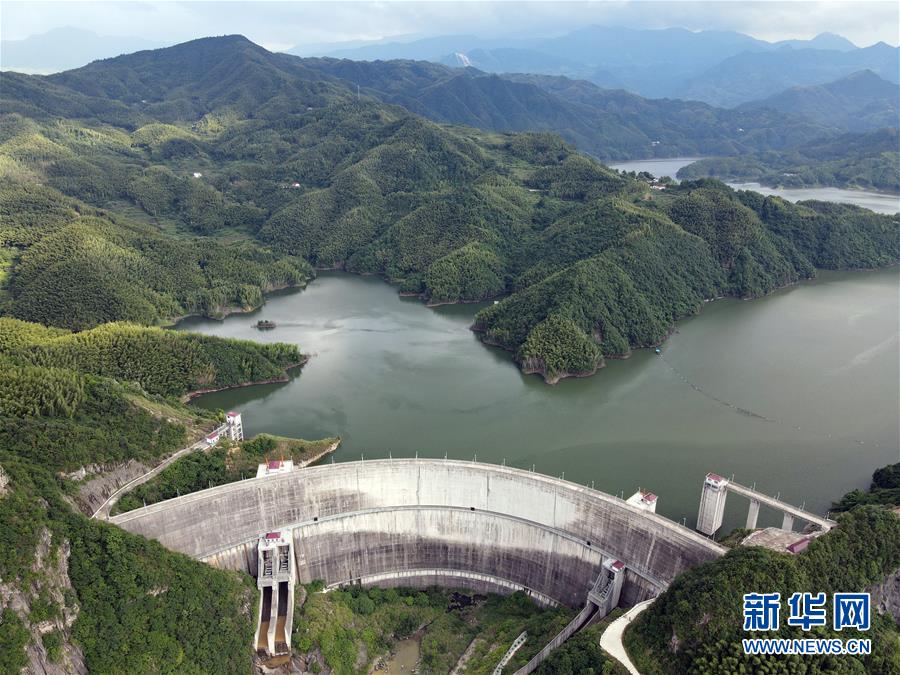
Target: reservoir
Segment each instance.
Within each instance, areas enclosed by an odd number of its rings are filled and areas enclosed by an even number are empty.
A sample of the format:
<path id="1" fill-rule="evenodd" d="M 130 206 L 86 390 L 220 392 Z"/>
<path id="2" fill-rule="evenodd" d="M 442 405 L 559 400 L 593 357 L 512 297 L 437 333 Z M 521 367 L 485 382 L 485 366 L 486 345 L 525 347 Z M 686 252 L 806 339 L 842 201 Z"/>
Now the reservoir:
<path id="1" fill-rule="evenodd" d="M 295 343 L 313 358 L 290 381 L 213 393 L 194 400 L 201 407 L 242 410 L 247 435 L 264 432 L 310 439 L 340 435 L 344 440 L 333 461 L 394 456 L 450 457 L 516 465 L 627 496 L 639 487 L 658 493 L 661 514 L 694 524 L 703 476 L 709 471 L 735 476 L 737 481 L 823 514 L 848 489 L 867 486 L 873 469 L 899 460 L 900 268 L 874 272 L 821 273 L 817 280 L 788 288 L 756 301 L 725 299 L 708 304 L 700 315 L 683 321 L 657 355 L 650 350 L 638 350 L 629 360 L 611 361 L 593 377 L 546 385 L 539 377 L 522 375 L 507 352 L 484 346 L 469 329 L 478 305 L 457 305 L 429 308 L 376 278 L 325 272 L 306 289 L 274 293 L 260 310 L 219 321 L 195 318 L 183 321 L 178 328 L 226 337 Z M 743 524 L 747 505 L 732 497 L 726 515 L 726 529 Z M 259 318 L 277 322 L 276 330 L 259 331 L 253 326 Z M 780 524 L 780 517 L 762 511 L 759 524 Z"/>
<path id="2" fill-rule="evenodd" d="M 857 205 L 879 213 L 893 214 L 900 211 L 900 196 L 882 192 L 831 187 L 801 188 L 775 188 L 763 186 L 755 182 L 727 184 L 738 190 L 751 190 L 767 195 L 775 195 L 792 202 L 809 200 L 830 201 Z M 618 170 L 639 172 L 647 171 L 657 177 L 668 176 L 674 178 L 678 170 L 701 158 L 675 158 L 632 161 L 610 164 L 610 167 Z"/>

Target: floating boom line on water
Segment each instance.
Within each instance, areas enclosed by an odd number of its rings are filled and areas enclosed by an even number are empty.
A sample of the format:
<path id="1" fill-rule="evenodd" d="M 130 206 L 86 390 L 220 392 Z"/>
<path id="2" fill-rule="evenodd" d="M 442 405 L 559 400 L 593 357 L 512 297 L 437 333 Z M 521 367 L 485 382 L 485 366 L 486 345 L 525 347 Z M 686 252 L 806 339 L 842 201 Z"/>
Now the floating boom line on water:
<path id="1" fill-rule="evenodd" d="M 766 416 L 749 409 L 739 406 L 706 390 L 692 381 L 674 365 L 666 359 L 664 355 L 660 352 L 658 357 L 662 360 L 672 373 L 692 389 L 701 395 L 742 415 L 770 423 L 781 424 L 779 425 L 789 426 L 796 431 L 800 431 L 801 427 L 786 421 Z M 865 445 L 865 441 L 857 438 L 848 438 L 847 441 L 855 443 L 859 445 Z M 832 434 L 817 434 L 828 438 L 832 438 Z M 879 443 L 876 442 L 872 444 L 876 447 L 880 447 Z"/>
<path id="2" fill-rule="evenodd" d="M 727 400 L 719 397 L 712 393 L 704 389 L 692 381 L 662 355 L 660 353 L 660 358 L 675 375 L 695 391 L 705 397 L 734 411 L 749 417 L 776 424 L 779 420 L 771 418 L 734 404 Z"/>

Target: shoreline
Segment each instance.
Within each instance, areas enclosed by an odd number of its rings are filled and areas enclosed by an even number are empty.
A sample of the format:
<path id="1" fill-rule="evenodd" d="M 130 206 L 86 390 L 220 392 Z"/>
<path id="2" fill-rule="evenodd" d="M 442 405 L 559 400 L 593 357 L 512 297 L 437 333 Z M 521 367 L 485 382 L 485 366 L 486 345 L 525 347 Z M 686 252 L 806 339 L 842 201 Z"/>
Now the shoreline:
<path id="1" fill-rule="evenodd" d="M 433 308 L 451 305 L 460 305 L 477 304 L 486 302 L 499 301 L 506 297 L 510 297 L 507 295 L 497 295 L 482 299 L 474 300 L 449 300 L 434 302 L 426 299 L 420 294 L 409 294 L 412 295 L 417 295 L 421 297 L 426 307 Z"/>
<path id="2" fill-rule="evenodd" d="M 307 354 L 303 354 L 299 362 L 285 366 L 283 375 L 273 378 L 263 380 L 246 382 L 219 387 L 194 390 L 188 392 L 182 395 L 180 402 L 184 404 L 189 402 L 196 398 L 204 395 L 228 390 L 267 384 L 283 383 L 290 381 L 290 371 L 304 366 L 312 357 Z"/>
<path id="3" fill-rule="evenodd" d="M 675 318 L 668 332 L 659 340 L 646 346 L 633 346 L 623 354 L 602 355 L 601 363 L 591 372 L 579 373 L 563 373 L 548 379 L 544 369 L 526 369 L 513 355 L 512 362 L 526 375 L 536 374 L 541 376 L 545 383 L 552 385 L 558 384 L 562 379 L 591 377 L 605 366 L 605 360 L 625 360 L 632 357 L 634 350 L 659 348 L 678 330 L 678 322 L 700 314 L 704 306 L 726 298 L 748 301 L 764 298 L 795 286 L 817 281 L 821 272 L 874 272 L 880 270 L 890 269 L 900 266 L 900 260 L 891 264 L 874 268 L 844 268 L 840 269 L 814 268 L 814 275 L 783 284 L 761 295 L 744 297 L 729 295 L 721 295 L 704 299 L 696 312 Z M 311 355 L 303 355 L 302 361 L 285 367 L 286 374 L 280 377 L 228 386 L 191 391 L 182 396 L 181 403 L 187 403 L 200 396 L 226 390 L 265 384 L 283 383 L 290 380 L 289 371 L 304 366 L 309 360 Z M 399 297 L 418 297 L 425 307 L 433 308 L 445 305 L 456 305 L 475 304 L 491 301 L 491 298 L 469 301 L 460 300 L 430 303 L 419 293 L 398 291 Z M 390 286 L 397 287 L 387 278 L 380 274 L 349 271 L 342 262 L 330 267 L 316 267 L 315 271 L 340 272 L 362 277 L 377 277 Z M 486 337 L 486 331 L 474 323 L 468 328 L 479 336 L 479 341 L 488 346 L 496 347 L 514 355 L 515 351 Z M 267 292 L 273 292 L 287 288 L 305 288 L 317 277 L 313 277 L 301 286 L 297 285 L 285 285 Z M 494 296 L 494 300 L 503 300 L 511 295 Z M 235 313 L 247 313 L 252 310 L 232 312 Z"/>
<path id="4" fill-rule="evenodd" d="M 311 465 L 325 457 L 335 452 L 342 442 L 342 437 L 338 437 L 335 441 L 325 448 L 320 451 L 312 457 L 299 463 L 295 464 L 295 468 L 304 468 Z"/>
<path id="5" fill-rule="evenodd" d="M 719 180 L 735 190 L 746 190 L 750 188 L 738 187 L 734 187 L 736 186 L 755 184 L 767 188 L 781 190 L 800 190 L 831 189 L 844 190 L 866 194 L 870 194 L 888 197 L 895 197 L 900 198 L 900 192 L 887 191 L 873 188 L 846 185 L 844 186 L 829 184 L 814 184 L 799 186 L 779 185 L 764 183 L 757 179 L 751 179 L 734 177 L 726 178 L 712 176 L 715 180 Z M 845 204 L 845 202 L 832 202 L 837 203 Z"/>
<path id="6" fill-rule="evenodd" d="M 889 269 L 900 266 L 900 260 L 894 264 L 879 268 L 857 268 L 833 270 L 821 268 L 814 268 L 815 275 L 795 280 L 777 287 L 768 292 L 761 295 L 744 297 L 729 295 L 721 295 L 704 299 L 701 304 L 694 313 L 675 318 L 666 334 L 656 342 L 643 346 L 630 346 L 627 352 L 620 354 L 602 354 L 600 363 L 591 371 L 576 373 L 563 372 L 548 378 L 545 368 L 526 367 L 513 356 L 513 361 L 518 367 L 521 372 L 527 375 L 540 375 L 546 384 L 553 386 L 565 379 L 570 379 L 590 377 L 606 366 L 605 360 L 628 360 L 636 350 L 653 349 L 661 347 L 678 329 L 678 322 L 701 314 L 704 306 L 728 298 L 744 301 L 752 301 L 770 296 L 787 289 L 818 280 L 820 271 L 835 272 L 871 272 L 884 269 Z M 472 332 L 476 333 L 483 344 L 499 348 L 511 354 L 515 354 L 514 350 L 487 338 L 486 330 L 473 323 L 469 328 Z"/>
<path id="7" fill-rule="evenodd" d="M 163 328 L 174 328 L 179 323 L 186 319 L 198 317 L 199 318 L 220 321 L 224 321 L 227 317 L 238 314 L 249 314 L 262 308 L 266 303 L 266 296 L 272 293 L 293 288 L 305 289 L 315 277 L 307 278 L 303 283 L 289 284 L 279 284 L 266 288 L 260 288 L 263 295 L 263 302 L 259 305 L 251 307 L 227 306 L 223 308 L 222 313 L 215 316 L 211 316 L 199 313 L 190 313 L 167 318 L 163 323 L 158 325 Z"/>

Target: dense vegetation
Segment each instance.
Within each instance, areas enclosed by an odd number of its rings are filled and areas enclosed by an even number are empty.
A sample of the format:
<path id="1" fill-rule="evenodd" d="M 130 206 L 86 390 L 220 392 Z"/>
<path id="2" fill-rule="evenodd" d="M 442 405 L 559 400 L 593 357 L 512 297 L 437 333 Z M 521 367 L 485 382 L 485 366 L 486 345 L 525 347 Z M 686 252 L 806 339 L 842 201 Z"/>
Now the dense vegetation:
<path id="1" fill-rule="evenodd" d="M 231 447 L 225 440 L 207 452 L 191 454 L 176 461 L 153 478 L 123 496 L 114 508 L 114 513 L 123 512 L 189 493 L 254 476 L 259 464 L 274 459 L 294 460 L 295 466 L 305 465 L 323 453 L 340 439 L 331 438 L 314 441 L 278 437 L 263 434 Z"/>
<path id="2" fill-rule="evenodd" d="M 549 379 L 592 371 L 607 356 L 627 355 L 631 348 L 654 345 L 666 337 L 676 319 L 699 311 L 705 300 L 727 294 L 753 298 L 814 274 L 815 268 L 876 267 L 894 262 L 900 254 L 900 231 L 896 220 L 854 207 L 816 202 L 797 205 L 749 192 L 736 192 L 716 181 L 697 181 L 669 187 L 650 206 L 598 200 L 554 224 L 541 234 L 548 251 L 541 261 L 521 273 L 520 280 L 532 283 L 478 314 L 475 327 L 484 332 L 486 340 L 512 350 L 527 369 L 541 372 Z M 588 339 L 599 345 L 599 353 L 590 347 Z"/>
<path id="3" fill-rule="evenodd" d="M 249 672 L 247 647 L 251 639 L 255 592 L 248 578 L 216 570 L 166 550 L 158 545 L 72 511 L 70 499 L 80 486 L 65 475 L 86 466 L 92 473 L 102 466 L 134 459 L 150 463 L 186 445 L 190 433 L 214 426 L 214 415 L 181 407 L 176 397 L 197 386 L 235 384 L 252 378 L 278 376 L 299 357 L 295 346 L 238 342 L 122 324 L 107 324 L 81 333 L 0 317 L 0 579 L 4 594 L 19 595 L 25 604 L 24 614 L 3 606 L 0 624 L 0 653 L 4 672 L 16 672 L 25 662 L 24 644 L 37 640 L 51 662 L 59 660 L 76 645 L 92 672 Z M 34 626 L 48 620 L 57 628 L 41 637 Z M 70 629 L 64 619 L 75 619 Z"/>
<path id="4" fill-rule="evenodd" d="M 833 125 L 771 110 L 726 110 L 695 101 L 648 99 L 620 89 L 603 89 L 588 81 L 542 75 L 520 74 L 489 75 L 473 68 L 458 69 L 422 61 L 391 60 L 363 61 L 323 58 L 302 60 L 303 66 L 336 78 L 353 92 L 359 84 L 366 93 L 439 122 L 467 125 L 491 131 L 544 131 L 557 133 L 583 151 L 605 160 L 676 156 L 736 154 L 795 146 L 827 132 Z"/>
<path id="5" fill-rule="evenodd" d="M 248 577 L 216 570 L 182 555 L 170 553 L 157 543 L 125 533 L 117 528 L 70 515 L 67 531 L 72 546 L 69 573 L 81 610 L 73 631 L 74 640 L 83 648 L 92 672 L 219 672 L 238 673 L 250 670 L 246 652 L 254 628 L 250 608 L 256 594 Z"/>
<path id="6" fill-rule="evenodd" d="M 327 665 L 337 675 L 349 675 L 366 671 L 370 664 L 380 661 L 398 640 L 417 635 L 420 640 L 420 671 L 430 673 L 449 673 L 472 642 L 470 656 L 461 672 L 481 675 L 490 673 L 513 641 L 525 629 L 530 636 L 507 667 L 510 673 L 524 664 L 571 619 L 569 610 L 539 608 L 521 592 L 506 597 L 470 595 L 434 588 L 425 591 L 352 587 L 323 594 L 319 583 L 306 586 L 308 594 L 305 604 L 295 610 L 293 644 L 298 653 L 303 654 L 314 671 Z"/>
<path id="7" fill-rule="evenodd" d="M 611 619 L 617 615 L 616 611 L 602 622 L 585 628 L 568 640 L 560 647 L 552 652 L 545 662 L 535 671 L 539 675 L 612 675 L 620 673 L 625 674 L 627 670 L 603 651 L 600 646 L 600 637 Z"/>
<path id="8" fill-rule="evenodd" d="M 871 485 L 868 491 L 856 489 L 845 494 L 840 501 L 834 504 L 832 510 L 841 512 L 850 510 L 858 505 L 871 504 L 894 506 L 900 506 L 900 462 L 878 469 L 873 473 Z"/>
<path id="9" fill-rule="evenodd" d="M 20 165 L 14 165 L 6 175 L 0 170 L 0 244 L 9 254 L 5 298 L 0 294 L 0 310 L 22 319 L 81 330 L 109 321 L 124 320 L 152 324 L 191 314 L 219 316 L 233 309 L 247 309 L 262 305 L 262 292 L 279 287 L 304 284 L 313 272 L 305 261 L 272 253 L 250 243 L 225 244 L 206 239 L 168 237 L 160 234 L 157 229 L 87 205 L 73 198 L 64 197 L 55 189 L 27 181 Z M 16 162 L 5 154 L 0 154 L 0 165 Z M 72 168 L 74 178 L 86 178 L 80 167 Z M 0 153 L 8 148 L 3 143 Z"/>
<path id="10" fill-rule="evenodd" d="M 71 413 L 78 402 L 84 399 L 84 375 L 95 375 L 126 382 L 136 382 L 147 392 L 163 396 L 180 395 L 192 390 L 210 387 L 221 388 L 238 384 L 284 377 L 286 368 L 299 364 L 302 358 L 296 346 L 279 343 L 264 344 L 248 341 L 229 340 L 122 323 L 110 323 L 77 334 L 7 318 L 0 318 L 0 357 L 19 367 L 5 371 L 0 380 L 0 412 L 33 411 L 40 414 Z"/>
<path id="11" fill-rule="evenodd" d="M 805 144 L 789 151 L 769 151 L 732 157 L 710 158 L 697 161 L 679 170 L 678 177 L 684 179 L 715 177 L 723 180 L 759 182 L 764 185 L 789 188 L 827 186 L 872 189 L 900 193 L 900 141 L 895 127 L 863 134 L 848 134 L 832 139 Z"/>
<path id="12" fill-rule="evenodd" d="M 5 89 L 2 156 L 17 193 L 35 194 L 40 211 L 88 213 L 37 242 L 18 243 L 6 262 L 8 311 L 16 316 L 79 329 L 116 318 L 146 323 L 185 312 L 221 313 L 229 306 L 254 307 L 264 289 L 303 281 L 312 265 L 378 274 L 433 303 L 479 300 L 509 294 L 506 300 L 480 314 L 475 325 L 489 341 L 510 349 L 525 369 L 542 373 L 549 379 L 592 372 L 604 359 L 664 340 L 676 318 L 698 311 L 704 300 L 728 293 L 750 298 L 814 274 L 814 267 L 876 267 L 900 259 L 897 220 L 856 209 L 817 204 L 797 206 L 701 181 L 659 191 L 640 178 L 612 172 L 549 134 L 498 135 L 431 124 L 399 108 L 351 94 L 346 83 L 365 75 L 388 100 L 445 70 L 411 64 L 357 65 L 272 54 L 236 35 L 105 60 L 47 78 L 14 75 Z M 599 93 L 569 81 L 537 78 L 515 82 L 583 106 L 600 105 Z M 746 144 L 722 152 L 763 146 L 769 132 L 746 127 Z M 109 269 L 86 276 L 87 263 L 109 249 Z M 184 262 L 162 272 L 156 264 L 160 256 Z M 190 276 L 200 268 L 204 284 Z M 400 74 L 391 90 L 389 73 Z M 97 242 L 94 228 L 108 233 Z"/>
<path id="13" fill-rule="evenodd" d="M 742 652 L 742 594 L 752 592 L 780 592 L 784 606 L 781 616 L 788 616 L 786 600 L 793 592 L 859 592 L 900 569 L 900 519 L 892 511 L 878 506 L 859 506 L 840 516 L 838 528 L 813 540 L 802 554 L 791 556 L 757 547 L 735 548 L 718 560 L 683 573 L 634 623 L 625 636 L 626 646 L 643 673 L 663 673 L 743 671 L 781 673 L 862 672 L 892 674 L 900 665 L 900 634 L 891 616 L 873 613 L 873 628 L 867 633 L 847 629 L 837 634 L 830 625 L 805 633 L 782 622 L 779 631 L 765 635 L 782 638 L 871 637 L 873 650 L 870 656 L 804 656 L 780 657 L 744 656 Z M 879 479 L 889 482 L 896 479 L 896 468 L 887 468 Z"/>

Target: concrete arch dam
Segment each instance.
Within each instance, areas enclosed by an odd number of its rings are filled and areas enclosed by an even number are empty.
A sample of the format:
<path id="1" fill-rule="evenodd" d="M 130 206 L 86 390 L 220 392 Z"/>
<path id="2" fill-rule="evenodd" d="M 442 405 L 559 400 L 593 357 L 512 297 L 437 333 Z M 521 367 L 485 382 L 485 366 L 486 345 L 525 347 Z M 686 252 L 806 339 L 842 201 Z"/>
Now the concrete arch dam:
<path id="1" fill-rule="evenodd" d="M 539 603 L 582 607 L 604 561 L 618 559 L 626 565 L 620 603 L 628 606 L 657 594 L 685 569 L 722 555 L 726 549 L 691 530 L 605 493 L 545 475 L 509 467 L 454 460 L 394 459 L 330 464 L 237 482 L 187 495 L 113 517 L 111 522 L 133 533 L 156 539 L 167 547 L 223 568 L 257 572 L 257 543 L 262 533 L 291 530 L 297 581 L 306 582 L 321 578 L 329 587 L 344 584 L 423 586 L 433 584 L 503 592 L 526 589 Z"/>

